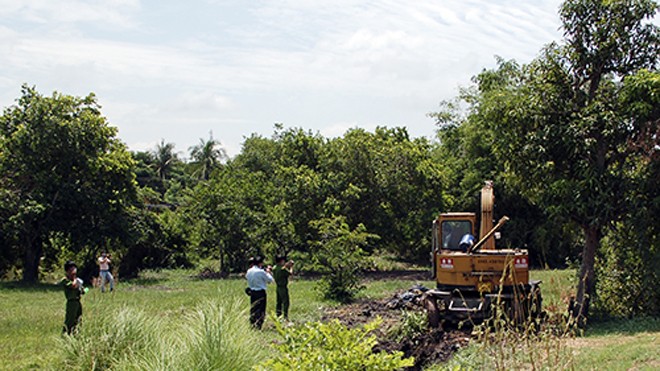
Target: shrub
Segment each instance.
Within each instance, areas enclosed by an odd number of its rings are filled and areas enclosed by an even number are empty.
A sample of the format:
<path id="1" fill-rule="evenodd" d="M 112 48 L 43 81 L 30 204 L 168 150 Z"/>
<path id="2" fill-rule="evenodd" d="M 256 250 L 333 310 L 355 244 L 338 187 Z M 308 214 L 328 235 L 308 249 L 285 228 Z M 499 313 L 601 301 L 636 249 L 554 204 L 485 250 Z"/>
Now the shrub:
<path id="1" fill-rule="evenodd" d="M 646 230 L 640 226 L 631 222 L 626 224 L 620 223 L 614 231 L 610 233 L 604 238 L 596 268 L 598 280 L 596 284 L 596 293 L 594 304 L 597 317 L 619 317 L 630 318 L 638 316 L 658 316 L 660 312 L 660 287 L 657 283 L 660 278 L 660 271 L 657 263 L 660 258 L 660 238 L 654 235 L 650 229 Z"/>
<path id="2" fill-rule="evenodd" d="M 362 288 L 360 284 L 360 274 L 367 262 L 367 254 L 360 248 L 368 243 L 369 239 L 379 238 L 377 235 L 366 233 L 366 228 L 361 223 L 351 232 L 344 216 L 338 216 L 331 218 L 327 218 L 311 222 L 312 226 L 318 230 L 320 241 L 315 242 L 316 248 L 313 253 L 314 268 L 324 275 L 319 282 L 319 287 L 325 298 L 345 302 L 350 302 Z"/>
<path id="3" fill-rule="evenodd" d="M 387 352 L 372 353 L 372 349 L 377 342 L 376 336 L 370 333 L 380 326 L 382 320 L 378 319 L 361 328 L 349 329 L 336 320 L 328 323 L 315 322 L 296 327 L 284 328 L 280 323 L 276 323 L 276 328 L 285 341 L 276 347 L 279 353 L 276 357 L 261 364 L 257 369 L 282 371 L 297 370 L 393 370 L 413 366 L 414 362 L 413 358 L 402 359 L 403 352 L 385 353 Z"/>
<path id="4" fill-rule="evenodd" d="M 428 327 L 428 320 L 426 314 L 423 312 L 415 311 L 401 310 L 401 316 L 402 320 L 398 325 L 390 329 L 387 335 L 395 341 L 400 342 L 406 339 L 412 338 L 426 331 Z"/>

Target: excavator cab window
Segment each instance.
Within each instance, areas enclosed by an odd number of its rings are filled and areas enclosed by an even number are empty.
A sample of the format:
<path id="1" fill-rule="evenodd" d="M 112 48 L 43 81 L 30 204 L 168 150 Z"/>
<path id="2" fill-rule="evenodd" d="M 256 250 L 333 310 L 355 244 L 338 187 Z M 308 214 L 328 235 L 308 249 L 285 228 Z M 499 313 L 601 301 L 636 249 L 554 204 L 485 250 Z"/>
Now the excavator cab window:
<path id="1" fill-rule="evenodd" d="M 450 221 L 442 221 L 442 248 L 454 251 L 461 251 L 460 243 L 462 238 L 467 234 L 472 234 L 472 223 L 467 220 L 452 220 Z"/>

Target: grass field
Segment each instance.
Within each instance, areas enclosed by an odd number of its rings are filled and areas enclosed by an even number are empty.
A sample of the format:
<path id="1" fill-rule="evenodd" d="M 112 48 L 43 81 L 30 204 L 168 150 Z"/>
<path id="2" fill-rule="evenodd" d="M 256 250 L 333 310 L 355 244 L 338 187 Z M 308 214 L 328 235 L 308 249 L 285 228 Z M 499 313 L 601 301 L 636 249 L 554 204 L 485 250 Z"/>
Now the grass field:
<path id="1" fill-rule="evenodd" d="M 198 313 L 200 306 L 212 299 L 222 303 L 234 303 L 247 311 L 248 299 L 244 292 L 245 280 L 237 279 L 200 281 L 192 277 L 195 271 L 175 271 L 145 272 L 140 279 L 119 283 L 114 293 L 101 293 L 96 288 L 83 297 L 84 323 L 98 323 L 102 316 L 115 316 L 127 309 L 138 311 L 159 324 L 162 337 L 174 342 L 186 339 L 183 333 L 192 313 Z M 35 369 L 55 369 L 62 365 L 64 355 L 60 333 L 64 315 L 64 295 L 59 288 L 51 284 L 27 286 L 12 282 L 1 282 L 0 290 L 0 369 L 12 370 Z M 575 369 L 658 369 L 660 365 L 660 322 L 656 318 L 593 325 L 582 337 L 568 340 L 568 345 L 573 352 Z M 290 318 L 296 323 L 319 320 L 323 309 L 338 304 L 321 300 L 314 288 L 314 281 L 294 280 L 290 288 L 292 304 Z M 560 307 L 564 305 L 561 298 L 567 295 L 574 273 L 570 271 L 538 271 L 532 273 L 533 278 L 542 279 L 545 305 Z M 361 296 L 378 298 L 392 295 L 395 291 L 410 288 L 414 282 L 398 280 L 366 282 L 368 288 Z M 264 331 L 256 337 L 267 355 L 271 344 L 277 336 L 271 323 L 267 321 Z M 268 298 L 268 311 L 274 310 L 274 291 L 271 286 Z M 432 282 L 420 282 L 431 287 Z"/>

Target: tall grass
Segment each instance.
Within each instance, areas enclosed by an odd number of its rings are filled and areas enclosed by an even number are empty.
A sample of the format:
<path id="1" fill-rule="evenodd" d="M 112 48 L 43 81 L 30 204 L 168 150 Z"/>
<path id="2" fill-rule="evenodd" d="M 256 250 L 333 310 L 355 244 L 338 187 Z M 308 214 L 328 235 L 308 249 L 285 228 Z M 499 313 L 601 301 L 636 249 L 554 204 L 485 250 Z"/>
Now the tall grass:
<path id="1" fill-rule="evenodd" d="M 244 300 L 235 301 L 231 303 L 223 303 L 216 300 L 209 300 L 199 305 L 185 320 L 185 329 L 178 334 L 180 337 L 176 348 L 180 350 L 180 363 L 174 369 L 214 370 L 246 370 L 266 358 L 266 348 L 260 339 L 259 333 L 251 328 L 247 319 L 246 309 L 247 305 Z"/>
<path id="2" fill-rule="evenodd" d="M 78 332 L 73 336 L 65 336 L 60 340 L 63 357 L 64 368 L 72 370 L 102 370 L 114 368 L 122 364 L 129 364 L 136 363 L 146 354 L 154 349 L 159 349 L 161 344 L 159 335 L 162 324 L 158 318 L 146 316 L 144 312 L 130 308 L 124 307 L 114 312 L 103 312 L 96 316 L 92 317 L 78 326 Z"/>
<path id="3" fill-rule="evenodd" d="M 61 368 L 76 370 L 217 370 L 221 369 L 248 370 L 264 359 L 267 350 L 258 332 L 251 329 L 247 320 L 247 302 L 243 299 L 234 301 L 209 299 L 200 303 L 182 316 L 179 322 L 173 323 L 160 316 L 149 316 L 139 309 L 123 308 L 96 316 L 82 324 L 78 333 L 73 336 L 65 336 L 60 340 L 63 353 Z"/>
<path id="4" fill-rule="evenodd" d="M 567 340 L 573 337 L 572 326 L 566 323 L 567 317 L 551 314 L 544 320 L 533 320 L 522 326 L 517 323 L 512 323 L 511 319 L 503 315 L 481 325 L 475 328 L 476 341 L 474 345 L 477 356 L 471 358 L 471 366 L 479 368 L 499 370 L 524 369 L 537 370 L 565 370 L 574 368 L 574 359 L 572 351 L 568 344 Z"/>

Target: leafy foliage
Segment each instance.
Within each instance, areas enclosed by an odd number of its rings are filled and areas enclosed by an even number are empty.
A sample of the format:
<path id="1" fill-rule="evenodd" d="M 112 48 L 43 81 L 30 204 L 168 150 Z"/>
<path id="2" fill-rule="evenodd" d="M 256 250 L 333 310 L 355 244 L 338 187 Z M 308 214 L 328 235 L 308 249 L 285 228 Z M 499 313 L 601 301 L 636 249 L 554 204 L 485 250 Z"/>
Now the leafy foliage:
<path id="1" fill-rule="evenodd" d="M 360 275 L 368 262 L 366 254 L 362 248 L 370 239 L 378 238 L 378 236 L 367 233 L 366 228 L 361 224 L 351 231 L 344 217 L 334 217 L 312 222 L 312 226 L 318 229 L 319 241 L 315 243 L 316 248 L 313 253 L 314 267 L 324 275 L 319 282 L 320 289 L 326 298 L 346 302 L 351 301 L 355 295 L 362 287 L 360 283 Z"/>
<path id="2" fill-rule="evenodd" d="M 284 328 L 281 324 L 277 324 L 278 331 L 283 338 L 283 343 L 277 346 L 279 352 L 278 356 L 261 364 L 257 369 L 264 370 L 393 370 L 414 366 L 414 358 L 402 358 L 403 352 L 397 352 L 390 354 L 384 352 L 372 353 L 372 349 L 377 343 L 376 336 L 369 334 L 379 326 L 381 321 L 377 320 L 366 325 L 362 328 L 348 329 L 337 320 L 327 323 L 310 323 L 297 327 Z"/>
<path id="3" fill-rule="evenodd" d="M 17 105 L 7 108 L 0 119 L 0 186 L 4 194 L 0 207 L 7 218 L 8 242 L 17 247 L 22 255 L 24 280 L 35 282 L 43 249 L 51 248 L 46 242 L 53 233 L 61 233 L 71 242 L 73 250 L 79 250 L 86 246 L 100 244 L 105 237 L 119 235 L 126 226 L 126 210 L 130 208 L 135 198 L 135 184 L 132 159 L 122 143 L 116 137 L 117 129 L 110 126 L 101 114 L 94 95 L 80 98 L 55 93 L 50 97 L 44 97 L 33 88 L 24 86 Z"/>
<path id="4" fill-rule="evenodd" d="M 211 132 L 208 140 L 200 139 L 200 143 L 190 148 L 191 153 L 191 157 L 193 161 L 190 165 L 196 168 L 195 172 L 200 179 L 207 180 L 212 171 L 219 166 L 220 161 L 226 158 L 226 153 L 222 147 L 220 147 L 220 142 L 214 139 Z"/>
<path id="5" fill-rule="evenodd" d="M 398 342 L 402 342 L 406 339 L 412 339 L 428 330 L 428 318 L 425 312 L 417 311 L 401 310 L 401 321 L 395 326 L 388 331 L 387 336 Z"/>

